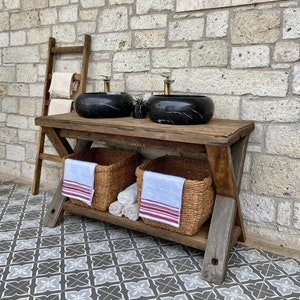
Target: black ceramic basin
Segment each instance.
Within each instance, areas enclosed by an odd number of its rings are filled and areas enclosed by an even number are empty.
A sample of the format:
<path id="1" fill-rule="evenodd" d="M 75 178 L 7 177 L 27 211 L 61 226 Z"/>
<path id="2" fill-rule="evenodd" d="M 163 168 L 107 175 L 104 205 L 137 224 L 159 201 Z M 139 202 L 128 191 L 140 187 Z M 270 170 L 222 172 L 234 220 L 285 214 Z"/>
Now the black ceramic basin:
<path id="1" fill-rule="evenodd" d="M 213 117 L 214 109 L 214 103 L 209 97 L 196 95 L 154 95 L 149 98 L 147 105 L 147 109 L 149 118 L 154 122 L 163 124 L 184 125 L 204 124 L 208 122 Z"/>
<path id="2" fill-rule="evenodd" d="M 129 116 L 132 112 L 133 100 L 132 96 L 126 93 L 100 92 L 96 92 L 92 93 L 85 93 L 81 94 L 76 98 L 75 103 L 75 109 L 78 114 L 82 117 L 89 118 L 116 118 Z"/>

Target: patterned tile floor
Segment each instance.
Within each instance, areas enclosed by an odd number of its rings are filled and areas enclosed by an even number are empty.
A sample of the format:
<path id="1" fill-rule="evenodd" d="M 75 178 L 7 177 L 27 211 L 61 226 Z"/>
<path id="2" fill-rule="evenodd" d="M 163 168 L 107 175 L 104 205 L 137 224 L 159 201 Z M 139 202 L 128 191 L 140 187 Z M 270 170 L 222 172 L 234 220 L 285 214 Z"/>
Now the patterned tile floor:
<path id="1" fill-rule="evenodd" d="M 200 278 L 203 255 L 200 251 L 98 221 L 66 213 L 64 222 L 56 228 L 42 227 L 43 217 L 47 206 L 53 195 L 45 192 L 32 197 L 30 187 L 0 181 L 0 300 L 56 299 L 79 300 L 144 299 L 178 300 L 193 299 L 236 299 L 240 300 L 257 299 L 300 299 L 300 262 L 295 259 L 280 256 L 253 248 L 238 245 L 231 251 L 226 279 L 222 285 L 209 284 Z"/>

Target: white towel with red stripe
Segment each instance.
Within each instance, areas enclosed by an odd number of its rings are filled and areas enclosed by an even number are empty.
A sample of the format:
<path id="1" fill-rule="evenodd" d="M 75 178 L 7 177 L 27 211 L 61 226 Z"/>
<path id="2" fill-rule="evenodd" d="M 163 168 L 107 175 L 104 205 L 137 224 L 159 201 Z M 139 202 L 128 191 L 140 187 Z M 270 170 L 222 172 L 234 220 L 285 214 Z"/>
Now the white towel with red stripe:
<path id="1" fill-rule="evenodd" d="M 143 175 L 143 183 L 141 197 L 139 216 L 145 218 L 164 223 L 178 228 L 180 225 L 180 217 L 182 201 L 182 195 L 185 178 L 149 171 L 145 171 Z"/>
<path id="2" fill-rule="evenodd" d="M 82 161 L 68 158 L 65 160 L 64 169 L 63 182 L 62 191 L 62 195 L 71 198 L 79 200 L 86 204 L 91 205 L 94 193 L 94 178 L 95 168 L 97 163 Z"/>

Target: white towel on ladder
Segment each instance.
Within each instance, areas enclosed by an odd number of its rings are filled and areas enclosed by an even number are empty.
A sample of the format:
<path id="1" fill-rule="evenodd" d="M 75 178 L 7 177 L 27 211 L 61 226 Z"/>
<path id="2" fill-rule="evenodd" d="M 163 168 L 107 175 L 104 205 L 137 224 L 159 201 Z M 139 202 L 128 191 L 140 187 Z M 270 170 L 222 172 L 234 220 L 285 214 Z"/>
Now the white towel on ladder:
<path id="1" fill-rule="evenodd" d="M 73 79 L 74 73 L 66 73 L 54 72 L 52 75 L 51 82 L 49 90 L 50 96 L 53 98 L 70 98 L 72 94 L 73 90 L 72 85 L 73 87 Z"/>
<path id="2" fill-rule="evenodd" d="M 72 105 L 74 101 L 69 99 L 51 99 L 49 107 L 48 114 L 49 116 L 52 115 L 62 114 L 70 112 L 72 108 Z"/>

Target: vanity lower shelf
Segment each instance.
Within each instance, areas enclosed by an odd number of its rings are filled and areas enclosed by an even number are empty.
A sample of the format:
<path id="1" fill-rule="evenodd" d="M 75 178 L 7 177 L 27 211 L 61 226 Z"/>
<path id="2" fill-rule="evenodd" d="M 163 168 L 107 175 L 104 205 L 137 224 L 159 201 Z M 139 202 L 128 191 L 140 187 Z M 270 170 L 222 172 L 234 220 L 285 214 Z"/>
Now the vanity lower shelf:
<path id="1" fill-rule="evenodd" d="M 206 247 L 209 227 L 209 223 L 205 223 L 201 228 L 198 233 L 192 236 L 188 236 L 162 229 L 147 225 L 142 220 L 134 221 L 124 217 L 120 217 L 114 216 L 107 212 L 103 212 L 99 211 L 89 208 L 79 206 L 71 203 L 72 202 L 68 200 L 63 203 L 63 210 L 102 221 L 137 231 L 178 243 L 194 248 L 204 251 Z M 234 226 L 231 241 L 231 247 L 235 244 L 239 238 L 241 234 L 241 228 L 238 226 Z"/>

